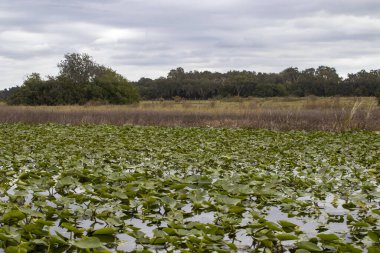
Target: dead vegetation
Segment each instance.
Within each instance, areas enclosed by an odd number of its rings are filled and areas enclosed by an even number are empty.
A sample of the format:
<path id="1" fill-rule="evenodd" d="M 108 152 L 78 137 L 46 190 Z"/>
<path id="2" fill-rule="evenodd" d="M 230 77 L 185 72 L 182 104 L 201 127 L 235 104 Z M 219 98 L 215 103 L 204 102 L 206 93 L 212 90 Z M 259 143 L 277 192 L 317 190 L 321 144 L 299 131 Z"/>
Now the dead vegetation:
<path id="1" fill-rule="evenodd" d="M 121 125 L 125 124 L 146 125 L 200 127 L 227 127 L 260 128 L 279 130 L 289 130 L 293 129 L 306 130 L 340 131 L 353 130 L 380 130 L 380 109 L 374 98 L 327 98 L 309 97 L 305 98 L 266 98 L 241 99 L 237 101 L 176 101 L 145 101 L 139 104 L 127 106 L 113 106 L 109 105 L 95 106 L 58 106 L 54 107 L 42 106 L 37 107 L 0 105 L 0 123 L 14 123 L 18 122 L 29 123 L 46 123 L 51 122 L 63 124 L 112 124 Z"/>

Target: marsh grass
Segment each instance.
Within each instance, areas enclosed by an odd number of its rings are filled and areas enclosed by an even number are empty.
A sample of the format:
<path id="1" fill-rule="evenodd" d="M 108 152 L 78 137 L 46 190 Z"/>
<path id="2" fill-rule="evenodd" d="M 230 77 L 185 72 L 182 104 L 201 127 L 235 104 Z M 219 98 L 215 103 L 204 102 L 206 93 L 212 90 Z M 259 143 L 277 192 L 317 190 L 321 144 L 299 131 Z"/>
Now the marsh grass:
<path id="1" fill-rule="evenodd" d="M 101 105 L 71 106 L 58 106 L 54 107 L 42 106 L 35 107 L 27 106 L 0 106 L 0 122 L 5 123 L 23 122 L 28 123 L 46 123 L 51 122 L 65 124 L 113 124 L 120 125 L 127 124 L 168 126 L 221 127 L 263 128 L 277 130 L 289 130 L 293 129 L 306 130 L 341 131 L 358 129 L 380 131 L 380 109 L 374 98 L 329 98 L 307 97 L 305 98 L 256 98 L 222 101 L 213 100 L 207 101 L 144 101 L 139 104 L 124 106 Z"/>

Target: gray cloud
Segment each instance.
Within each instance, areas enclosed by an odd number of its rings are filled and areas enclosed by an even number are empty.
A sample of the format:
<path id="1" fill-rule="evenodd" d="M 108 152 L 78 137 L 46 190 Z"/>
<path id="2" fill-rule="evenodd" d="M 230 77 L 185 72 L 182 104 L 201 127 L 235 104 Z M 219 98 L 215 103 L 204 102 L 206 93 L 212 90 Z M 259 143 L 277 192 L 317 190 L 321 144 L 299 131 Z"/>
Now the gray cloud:
<path id="1" fill-rule="evenodd" d="M 362 69 L 379 69 L 378 60 L 380 56 L 380 2 L 376 0 L 338 0 L 334 1 L 320 0 L 313 1 L 293 0 L 221 0 L 217 1 L 191 0 L 160 0 L 152 1 L 130 0 L 54 0 L 1 0 L 0 5 L 0 89 L 21 84 L 27 73 L 38 72 L 44 75 L 53 75 L 57 73 L 56 65 L 66 52 L 86 52 L 93 56 L 97 62 L 112 67 L 131 80 L 136 80 L 142 77 L 157 77 L 165 74 L 172 68 L 181 66 L 188 70 L 197 69 L 201 70 L 222 71 L 233 69 L 244 69 L 260 71 L 280 71 L 289 66 L 302 68 L 324 65 L 334 66 L 342 75 Z"/>

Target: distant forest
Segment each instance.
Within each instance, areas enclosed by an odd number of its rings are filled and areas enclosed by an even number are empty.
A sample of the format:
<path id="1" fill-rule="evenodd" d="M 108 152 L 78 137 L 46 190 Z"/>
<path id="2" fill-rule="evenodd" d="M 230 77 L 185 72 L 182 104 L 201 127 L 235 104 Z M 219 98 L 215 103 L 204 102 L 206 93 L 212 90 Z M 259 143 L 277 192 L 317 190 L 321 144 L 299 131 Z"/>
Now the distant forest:
<path id="1" fill-rule="evenodd" d="M 221 98 L 234 96 L 247 97 L 251 96 L 262 97 L 287 96 L 296 96 L 300 97 L 313 95 L 316 96 L 375 96 L 380 94 L 380 70 L 373 70 L 369 71 L 363 70 L 357 73 L 348 75 L 345 79 L 339 76 L 334 68 L 325 66 L 321 66 L 315 69 L 311 68 L 300 71 L 296 68 L 292 67 L 286 69 L 279 73 L 266 73 L 250 71 L 230 71 L 226 73 L 222 73 L 206 71 L 194 71 L 186 72 L 180 67 L 169 72 L 166 78 L 162 77 L 157 79 L 142 78 L 133 84 L 138 88 L 141 97 L 148 100 L 161 98 L 166 99 L 171 99 L 176 96 L 188 99 L 202 99 Z"/>
<path id="2" fill-rule="evenodd" d="M 259 97 L 292 96 L 302 97 L 311 95 L 318 96 L 377 96 L 380 104 L 380 70 L 373 70 L 369 71 L 363 70 L 353 74 L 348 74 L 347 78 L 341 78 L 333 67 L 321 66 L 315 69 L 309 68 L 301 71 L 294 67 L 290 67 L 278 73 L 266 73 L 250 71 L 231 71 L 224 73 L 205 71 L 195 71 L 185 72 L 183 68 L 179 67 L 170 71 L 167 76 L 155 79 L 143 78 L 136 82 L 129 82 L 122 76 L 111 69 L 95 63 L 90 56 L 83 54 L 65 54 L 65 59 L 58 64 L 61 73 L 55 77 L 49 77 L 43 80 L 37 72 L 29 75 L 22 85 L 0 91 L 0 99 L 9 104 L 42 105 L 54 105 L 75 104 L 96 103 L 125 104 L 138 102 L 140 99 L 151 100 L 181 98 L 191 100 L 215 99 L 238 96 L 243 97 Z"/>

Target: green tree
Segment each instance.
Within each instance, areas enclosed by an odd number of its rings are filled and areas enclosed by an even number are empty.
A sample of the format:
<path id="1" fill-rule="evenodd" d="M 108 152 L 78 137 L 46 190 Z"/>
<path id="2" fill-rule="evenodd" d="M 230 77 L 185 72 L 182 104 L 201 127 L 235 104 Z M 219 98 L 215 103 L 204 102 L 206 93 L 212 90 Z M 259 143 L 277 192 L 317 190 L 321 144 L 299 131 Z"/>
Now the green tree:
<path id="1" fill-rule="evenodd" d="M 255 95 L 261 97 L 272 97 L 276 95 L 275 92 L 276 85 L 271 83 L 261 83 L 256 86 Z"/>
<path id="2" fill-rule="evenodd" d="M 91 96 L 90 100 L 103 100 L 108 102 L 112 104 L 126 104 L 138 102 L 140 98 L 137 88 L 133 86 L 122 76 L 111 69 L 107 68 L 98 76 L 94 80 L 89 86 L 90 88 Z"/>
<path id="3" fill-rule="evenodd" d="M 105 67 L 98 64 L 87 54 L 72 53 L 64 55 L 64 59 L 57 65 L 59 69 L 59 76 L 77 85 L 88 83 L 92 81 L 105 70 Z"/>
<path id="4" fill-rule="evenodd" d="M 320 96 L 322 95 L 320 90 L 319 90 L 317 84 L 316 86 L 317 81 L 315 73 L 316 72 L 314 68 L 309 68 L 302 71 L 301 72 L 299 78 L 297 82 L 297 93 L 296 95 L 300 96 L 304 96 L 313 95 Z"/>
<path id="5" fill-rule="evenodd" d="M 349 74 L 345 81 L 343 83 L 343 87 L 344 87 L 342 91 L 343 95 L 360 96 L 375 96 L 377 92 L 380 92 L 380 70 L 372 70 L 370 71 L 362 70 L 354 74 Z"/>
<path id="6" fill-rule="evenodd" d="M 20 87 L 8 98 L 7 103 L 10 104 L 18 104 L 33 105 L 37 105 L 40 94 L 39 90 L 43 82 L 39 73 L 33 73 L 29 75 L 28 75 L 26 79 Z"/>
<path id="7" fill-rule="evenodd" d="M 298 83 L 300 77 L 300 73 L 298 69 L 299 68 L 290 67 L 279 73 L 279 74 L 281 82 L 283 85 L 285 89 L 284 95 L 285 94 L 299 95 L 300 91 Z"/>
<path id="8" fill-rule="evenodd" d="M 341 79 L 334 68 L 326 66 L 319 66 L 316 71 L 315 75 L 317 79 L 317 85 L 321 94 L 317 94 L 319 95 L 324 96 L 332 96 L 337 94 L 338 87 L 339 83 L 340 85 Z"/>
<path id="9" fill-rule="evenodd" d="M 183 68 L 181 67 L 176 68 L 178 69 L 173 69 L 169 72 L 167 77 L 168 79 L 172 79 L 178 81 L 179 81 L 183 80 L 185 76 L 185 72 Z"/>
<path id="10" fill-rule="evenodd" d="M 7 102 L 10 104 L 42 105 L 80 104 L 84 104 L 90 101 L 100 101 L 113 104 L 123 104 L 139 102 L 139 95 L 137 89 L 130 84 L 125 78 L 111 69 L 98 64 L 93 61 L 91 57 L 85 54 L 74 54 L 65 54 L 65 59 L 59 63 L 60 73 L 57 77 L 50 77 L 46 80 L 42 80 L 39 74 L 35 73 L 29 75 L 21 87 L 12 94 Z"/>

